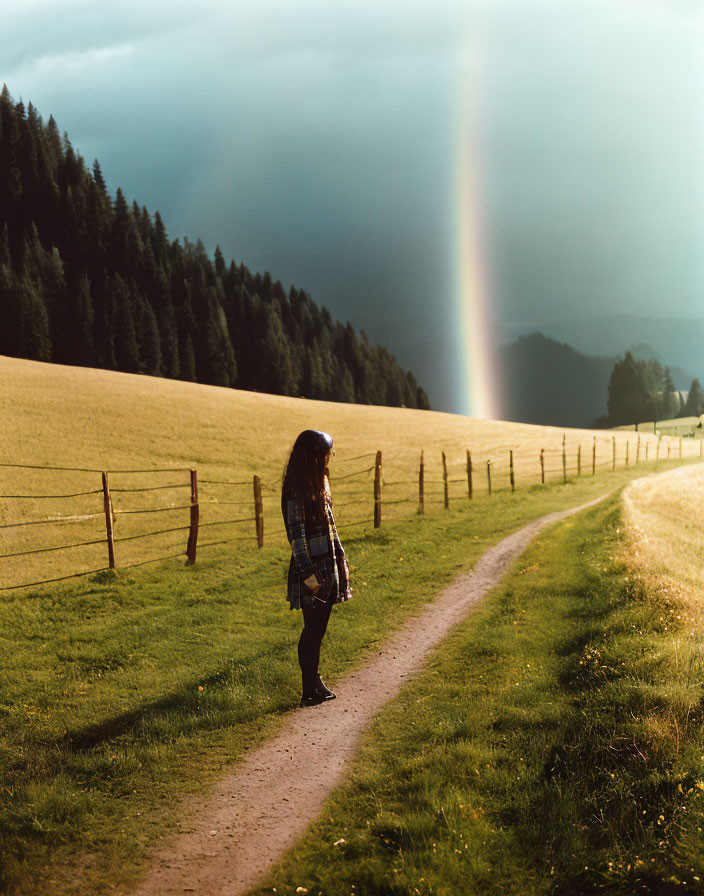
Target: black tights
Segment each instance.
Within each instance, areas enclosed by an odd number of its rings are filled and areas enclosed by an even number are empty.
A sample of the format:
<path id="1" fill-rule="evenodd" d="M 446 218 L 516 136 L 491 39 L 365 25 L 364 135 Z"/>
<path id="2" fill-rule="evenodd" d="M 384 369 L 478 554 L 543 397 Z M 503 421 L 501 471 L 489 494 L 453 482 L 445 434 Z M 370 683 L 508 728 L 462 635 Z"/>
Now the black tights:
<path id="1" fill-rule="evenodd" d="M 332 607 L 332 601 L 325 602 L 315 601 L 311 606 L 302 605 L 304 625 L 298 644 L 298 655 L 302 676 L 303 695 L 311 695 L 318 683 L 318 668 L 321 642 L 325 634 Z"/>

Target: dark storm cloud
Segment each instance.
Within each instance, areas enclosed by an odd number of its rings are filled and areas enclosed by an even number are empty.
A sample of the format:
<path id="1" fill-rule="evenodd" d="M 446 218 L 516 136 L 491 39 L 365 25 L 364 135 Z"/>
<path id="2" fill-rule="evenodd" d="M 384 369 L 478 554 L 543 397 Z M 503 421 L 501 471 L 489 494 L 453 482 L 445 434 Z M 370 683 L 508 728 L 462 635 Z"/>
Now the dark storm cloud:
<path id="1" fill-rule="evenodd" d="M 414 368 L 423 342 L 423 370 L 435 406 L 454 407 L 449 390 L 455 297 L 456 160 L 462 72 L 478 59 L 483 76 L 475 88 L 481 114 L 475 125 L 482 162 L 477 172 L 485 197 L 483 225 L 498 323 L 533 324 L 552 317 L 589 316 L 615 305 L 643 314 L 667 300 L 672 310 L 702 312 L 702 118 L 697 99 L 701 91 L 701 17 L 695 4 L 521 0 L 418 2 L 261 2 L 133 0 L 119 4 L 73 0 L 6 0 L 0 34 L 0 75 L 14 96 L 34 103 L 45 118 L 52 113 L 90 164 L 98 156 L 109 184 L 162 213 L 171 237 L 187 235 L 288 283 L 306 288 L 336 316 L 383 337 L 405 366 Z"/>
<path id="2" fill-rule="evenodd" d="M 681 312 L 703 313 L 700 246 L 704 221 L 704 136 L 699 98 L 702 90 L 701 27 L 672 16 L 664 4 L 642 8 L 613 4 L 607 15 L 595 15 L 593 7 L 575 6 L 554 11 L 541 29 L 540 52 L 524 40 L 533 20 L 528 7 L 494 19 L 496 44 L 503 49 L 492 58 L 485 136 L 492 160 L 487 170 L 490 196 L 490 225 L 498 290 L 504 318 L 548 320 L 557 315 L 610 311 L 616 302 L 623 312 L 662 314 L 664 301 Z"/>

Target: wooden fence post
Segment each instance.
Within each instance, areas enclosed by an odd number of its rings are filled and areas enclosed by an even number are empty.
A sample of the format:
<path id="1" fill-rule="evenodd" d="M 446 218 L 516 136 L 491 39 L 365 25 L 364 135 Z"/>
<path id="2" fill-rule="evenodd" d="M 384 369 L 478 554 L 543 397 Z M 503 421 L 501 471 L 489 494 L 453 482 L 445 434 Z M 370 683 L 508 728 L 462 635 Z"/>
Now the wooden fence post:
<path id="1" fill-rule="evenodd" d="M 668 440 L 667 451 L 667 457 L 668 461 L 670 459 L 671 449 L 671 440 Z"/>
<path id="2" fill-rule="evenodd" d="M 541 484 L 545 484 L 545 473 L 544 452 L 544 448 L 541 448 L 540 455 L 541 479 Z"/>
<path id="3" fill-rule="evenodd" d="M 488 490 L 488 494 L 490 497 L 492 493 L 491 476 L 491 460 L 487 460 L 487 472 Z"/>
<path id="4" fill-rule="evenodd" d="M 442 451 L 443 478 L 444 488 L 444 509 L 449 509 L 449 497 L 448 476 L 447 469 L 446 456 L 444 451 Z"/>
<path id="5" fill-rule="evenodd" d="M 424 514 L 424 454 L 421 450 L 419 470 L 419 507 L 418 514 Z"/>
<path id="6" fill-rule="evenodd" d="M 567 479 L 566 466 L 566 435 L 563 435 L 562 452 L 563 479 L 563 483 L 566 483 Z"/>
<path id="7" fill-rule="evenodd" d="M 649 452 L 649 444 L 646 440 L 645 447 L 645 460 L 646 464 L 648 462 Z"/>
<path id="8" fill-rule="evenodd" d="M 616 467 L 616 438 L 614 435 L 612 445 L 612 458 L 613 456 L 612 465 L 612 470 L 615 471 Z"/>
<path id="9" fill-rule="evenodd" d="M 656 462 L 659 461 L 659 455 L 661 439 L 661 435 L 660 437 L 659 435 L 656 444 Z"/>
<path id="10" fill-rule="evenodd" d="M 468 499 L 471 501 L 473 497 L 473 473 L 471 453 L 470 450 L 467 450 L 467 467 L 468 489 Z"/>
<path id="11" fill-rule="evenodd" d="M 625 462 L 625 466 L 628 467 L 629 465 L 629 442 L 630 441 L 626 440 Z"/>
<path id="12" fill-rule="evenodd" d="M 103 471 L 102 476 L 102 482 L 104 501 L 104 507 L 106 522 L 106 529 L 108 550 L 109 568 L 115 571 L 116 567 L 115 562 L 113 524 L 113 510 L 109 488 L 108 473 Z"/>
<path id="13" fill-rule="evenodd" d="M 577 463 L 577 476 L 581 475 L 581 442 L 578 446 Z"/>
<path id="14" fill-rule="evenodd" d="M 510 474 L 510 479 L 511 491 L 514 492 L 515 490 L 514 460 L 513 454 L 513 451 L 514 450 L 510 449 L 510 456 L 509 460 L 510 462 L 509 466 Z"/>
<path id="15" fill-rule="evenodd" d="M 596 435 L 593 440 L 592 461 L 592 475 L 594 476 L 596 472 Z"/>
<path id="16" fill-rule="evenodd" d="M 374 528 L 379 528 L 381 525 L 381 480 L 382 458 L 382 453 L 379 449 L 376 454 L 375 465 L 374 496 Z"/>
<path id="17" fill-rule="evenodd" d="M 198 535 L 199 515 L 198 487 L 197 480 L 197 469 L 190 469 L 191 496 L 190 519 L 190 528 L 187 547 L 187 557 L 186 566 L 194 565 L 196 561 L 196 548 Z"/>
<path id="18" fill-rule="evenodd" d="M 257 542 L 258 548 L 262 548 L 264 541 L 264 529 L 263 508 L 261 482 L 259 475 L 253 475 L 253 485 L 255 516 L 255 522 Z"/>
<path id="19" fill-rule="evenodd" d="M 641 444 L 640 435 L 639 435 L 637 440 L 636 455 L 636 465 L 639 463 L 640 459 L 640 450 Z"/>

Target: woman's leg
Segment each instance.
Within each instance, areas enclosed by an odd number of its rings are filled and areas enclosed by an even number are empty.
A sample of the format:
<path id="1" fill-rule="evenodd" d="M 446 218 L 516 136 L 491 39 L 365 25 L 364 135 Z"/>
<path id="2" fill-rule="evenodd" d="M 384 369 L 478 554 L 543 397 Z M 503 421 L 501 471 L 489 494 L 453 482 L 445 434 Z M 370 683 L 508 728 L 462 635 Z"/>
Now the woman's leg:
<path id="1" fill-rule="evenodd" d="M 317 677 L 321 643 L 325 634 L 332 606 L 332 602 L 315 602 L 310 606 L 302 605 L 304 625 L 298 644 L 298 654 L 302 677 L 303 695 L 312 695 L 317 685 Z"/>

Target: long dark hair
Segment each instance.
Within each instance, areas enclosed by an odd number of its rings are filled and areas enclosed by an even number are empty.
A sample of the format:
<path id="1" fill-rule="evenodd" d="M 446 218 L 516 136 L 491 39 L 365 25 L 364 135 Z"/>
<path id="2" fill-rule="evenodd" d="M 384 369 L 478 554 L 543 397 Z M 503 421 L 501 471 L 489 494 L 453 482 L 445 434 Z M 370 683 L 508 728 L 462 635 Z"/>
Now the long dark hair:
<path id="1" fill-rule="evenodd" d="M 328 433 L 316 430 L 304 430 L 296 439 L 285 467 L 282 479 L 282 510 L 287 499 L 297 498 L 303 501 L 306 514 L 312 517 L 324 516 L 326 499 L 325 480 L 329 473 L 325 460 L 327 454 L 332 449 L 333 439 Z"/>

